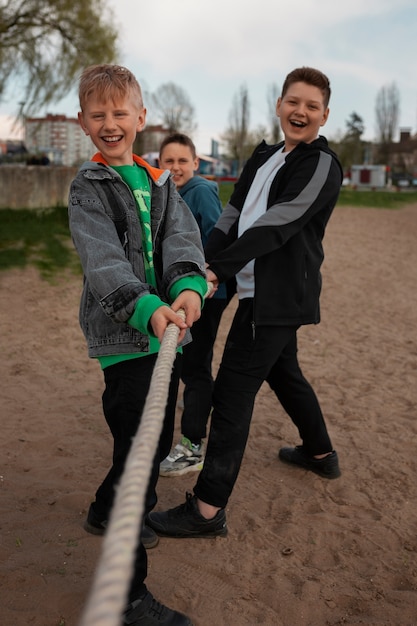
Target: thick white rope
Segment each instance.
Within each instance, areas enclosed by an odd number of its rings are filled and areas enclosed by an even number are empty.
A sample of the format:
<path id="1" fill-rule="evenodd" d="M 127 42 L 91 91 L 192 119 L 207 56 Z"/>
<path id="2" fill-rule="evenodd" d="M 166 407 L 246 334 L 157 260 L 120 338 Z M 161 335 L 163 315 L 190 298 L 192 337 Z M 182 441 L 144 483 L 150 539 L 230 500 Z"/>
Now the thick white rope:
<path id="1" fill-rule="evenodd" d="M 122 477 L 117 490 L 114 504 L 104 538 L 101 555 L 96 571 L 91 591 L 79 626 L 120 626 L 127 601 L 128 589 L 133 575 L 135 554 L 139 537 L 139 526 L 142 519 L 146 492 L 154 456 L 158 443 L 163 423 L 173 365 L 175 359 L 179 330 L 172 322 L 166 329 L 154 369 L 139 429 L 133 440 Z M 185 319 L 183 310 L 177 312 Z"/>

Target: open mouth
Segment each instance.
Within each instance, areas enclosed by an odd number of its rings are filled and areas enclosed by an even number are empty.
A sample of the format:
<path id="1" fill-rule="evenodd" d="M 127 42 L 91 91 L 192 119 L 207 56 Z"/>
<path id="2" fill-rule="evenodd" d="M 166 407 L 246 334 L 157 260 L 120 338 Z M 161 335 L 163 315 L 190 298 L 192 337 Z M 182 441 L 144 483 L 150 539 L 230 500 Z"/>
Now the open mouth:
<path id="1" fill-rule="evenodd" d="M 290 124 L 298 128 L 304 128 L 307 124 L 298 120 L 290 120 Z"/>
<path id="2" fill-rule="evenodd" d="M 109 144 L 114 143 L 116 143 L 122 139 L 122 136 L 110 136 L 106 137 L 102 137 L 102 140 Z"/>

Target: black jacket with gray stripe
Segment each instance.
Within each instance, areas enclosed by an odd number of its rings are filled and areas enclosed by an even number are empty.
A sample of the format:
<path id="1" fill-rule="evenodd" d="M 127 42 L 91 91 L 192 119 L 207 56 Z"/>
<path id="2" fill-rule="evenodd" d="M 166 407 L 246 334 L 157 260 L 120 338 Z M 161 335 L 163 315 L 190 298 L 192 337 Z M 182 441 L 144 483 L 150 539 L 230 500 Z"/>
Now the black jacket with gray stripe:
<path id="1" fill-rule="evenodd" d="M 244 168 L 231 197 L 209 238 L 205 250 L 210 269 L 216 274 L 220 282 L 230 281 L 250 260 L 255 259 L 254 324 L 259 325 L 287 325 L 296 326 L 320 322 L 321 266 L 324 258 L 322 242 L 326 226 L 337 201 L 343 177 L 342 169 L 339 160 L 329 147 L 326 139 L 321 136 L 310 144 L 301 143 L 288 153 L 284 164 L 278 171 L 271 185 L 265 214 L 256 220 L 251 227 L 238 237 L 238 222 L 247 195 L 257 171 L 284 143 L 270 146 L 263 141 L 254 151 Z"/>

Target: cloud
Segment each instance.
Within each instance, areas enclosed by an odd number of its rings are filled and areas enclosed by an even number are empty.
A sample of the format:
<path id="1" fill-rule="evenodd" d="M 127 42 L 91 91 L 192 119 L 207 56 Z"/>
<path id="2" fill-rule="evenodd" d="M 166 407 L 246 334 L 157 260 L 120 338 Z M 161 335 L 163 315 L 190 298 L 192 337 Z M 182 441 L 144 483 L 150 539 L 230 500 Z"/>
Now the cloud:
<path id="1" fill-rule="evenodd" d="M 184 89 L 195 109 L 199 132 L 196 142 L 203 136 L 204 150 L 209 150 L 208 137 L 219 138 L 226 128 L 233 98 L 242 84 L 247 85 L 250 101 L 251 127 L 267 124 L 267 89 L 272 82 L 281 85 L 287 73 L 298 65 L 313 65 L 328 74 L 332 85 L 331 114 L 325 129 L 329 136 L 345 128 L 345 122 L 354 111 L 364 119 L 367 139 L 373 139 L 376 96 L 380 88 L 395 81 L 400 91 L 400 126 L 415 126 L 417 101 L 414 61 L 417 57 L 417 6 L 414 0 L 350 0 L 341 4 L 330 0 L 299 0 L 295 3 L 260 0 L 249 5 L 237 0 L 212 0 L 207 3 L 185 0 L 175 3 L 170 0 L 134 3 L 130 0 L 108 0 L 118 29 L 121 52 L 120 62 L 133 71 L 146 91 L 154 92 L 161 84 L 172 81 Z M 74 116 L 78 108 L 75 84 L 73 91 L 63 102 L 48 109 Z"/>
<path id="2" fill-rule="evenodd" d="M 266 94 L 268 85 L 274 82 L 281 85 L 288 71 L 299 65 L 311 65 L 319 68 L 329 75 L 333 88 L 330 119 L 326 128 L 330 133 L 345 127 L 345 121 L 353 110 L 364 116 L 368 139 L 372 138 L 375 98 L 379 88 L 397 79 L 407 117 L 415 103 L 411 93 L 414 83 L 414 68 L 404 60 L 415 59 L 417 54 L 416 43 L 417 9 L 414 0 L 398 0 L 394 5 L 391 0 L 351 0 L 345 3 L 336 3 L 332 0 L 300 0 L 296 3 L 278 3 L 274 0 L 259 0 L 251 6 L 236 0 L 213 0 L 205 5 L 191 0 L 182 0 L 178 6 L 167 0 L 156 0 L 141 6 L 136 19 L 131 19 L 132 14 L 130 0 L 116 0 L 115 9 L 120 29 L 123 56 L 122 60 L 152 92 L 164 82 L 172 81 L 184 88 L 195 107 L 200 130 L 218 127 L 217 136 L 225 130 L 234 95 L 243 83 L 247 86 L 251 103 L 251 125 L 266 124 Z"/>
<path id="3" fill-rule="evenodd" d="M 341 40 L 348 44 L 347 54 L 355 56 L 355 41 L 353 32 L 350 41 L 343 37 L 343 30 L 356 23 L 365 22 L 371 27 L 373 21 L 393 10 L 392 2 L 385 0 L 352 0 L 346 3 L 336 3 L 332 0 L 299 0 L 296 4 L 290 3 L 283 5 L 275 0 L 259 0 L 250 6 L 235 0 L 213 0 L 205 5 L 191 0 L 182 0 L 178 6 L 167 0 L 155 0 L 141 7 L 137 20 L 121 18 L 129 15 L 130 0 L 118 0 L 117 7 L 121 31 L 122 48 L 127 57 L 143 61 L 150 71 L 165 74 L 199 70 L 209 77 L 222 79 L 233 76 L 250 78 L 257 75 L 288 70 L 302 60 L 307 61 L 313 56 L 324 62 L 332 58 L 332 50 Z M 395 5 L 395 11 L 413 4 L 408 0 L 398 1 Z M 374 33 L 368 32 L 369 42 L 375 37 Z"/>

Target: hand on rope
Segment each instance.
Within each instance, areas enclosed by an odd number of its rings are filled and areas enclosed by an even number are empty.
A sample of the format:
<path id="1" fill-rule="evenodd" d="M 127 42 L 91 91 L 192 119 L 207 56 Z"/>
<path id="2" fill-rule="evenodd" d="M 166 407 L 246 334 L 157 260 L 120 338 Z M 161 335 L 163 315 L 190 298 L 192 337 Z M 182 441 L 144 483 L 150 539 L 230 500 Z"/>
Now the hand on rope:
<path id="1" fill-rule="evenodd" d="M 208 298 L 214 297 L 213 296 L 217 290 L 219 285 L 219 281 L 216 275 L 213 271 L 207 268 L 206 269 L 206 276 L 208 288 L 208 291 L 205 297 Z"/>
<path id="2" fill-rule="evenodd" d="M 191 290 L 185 290 L 178 295 L 171 307 L 163 306 L 159 307 L 153 314 L 150 321 L 153 332 L 161 343 L 168 326 L 171 323 L 176 325 L 179 329 L 178 344 L 183 340 L 187 329 L 191 327 L 201 316 L 201 300 L 199 295 L 195 292 Z M 208 283 L 205 298 L 211 297 L 214 292 L 212 283 Z"/>

